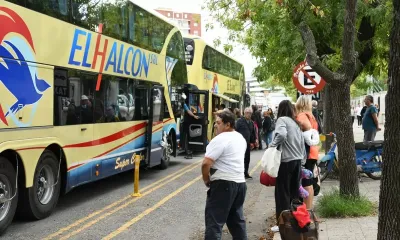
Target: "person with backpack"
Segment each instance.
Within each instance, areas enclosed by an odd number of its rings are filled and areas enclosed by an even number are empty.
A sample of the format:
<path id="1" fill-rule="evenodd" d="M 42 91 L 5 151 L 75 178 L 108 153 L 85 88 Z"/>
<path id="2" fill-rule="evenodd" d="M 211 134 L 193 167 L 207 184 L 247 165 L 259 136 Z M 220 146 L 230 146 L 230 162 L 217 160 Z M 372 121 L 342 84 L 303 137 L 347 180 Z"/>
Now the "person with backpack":
<path id="1" fill-rule="evenodd" d="M 266 144 L 266 150 L 272 141 L 272 134 L 275 129 L 275 123 L 271 116 L 269 111 L 264 111 L 263 115 L 264 117 L 262 124 L 263 134 L 264 136 L 264 140 Z"/>
<path id="2" fill-rule="evenodd" d="M 312 102 L 310 98 L 304 95 L 299 97 L 295 105 L 296 111 L 296 115 L 297 113 L 296 119 L 300 126 L 303 132 L 313 129 L 318 131 L 318 123 L 313 114 L 312 113 Z M 318 160 L 319 148 L 318 146 L 310 146 L 305 143 L 306 150 L 307 154 L 307 158 L 304 167 L 312 172 L 313 172 Z M 312 209 L 313 207 L 314 188 L 313 186 L 315 181 L 318 181 L 315 177 L 311 179 L 302 179 L 302 186 L 306 189 L 310 196 L 306 199 L 304 201 L 308 209 Z"/>

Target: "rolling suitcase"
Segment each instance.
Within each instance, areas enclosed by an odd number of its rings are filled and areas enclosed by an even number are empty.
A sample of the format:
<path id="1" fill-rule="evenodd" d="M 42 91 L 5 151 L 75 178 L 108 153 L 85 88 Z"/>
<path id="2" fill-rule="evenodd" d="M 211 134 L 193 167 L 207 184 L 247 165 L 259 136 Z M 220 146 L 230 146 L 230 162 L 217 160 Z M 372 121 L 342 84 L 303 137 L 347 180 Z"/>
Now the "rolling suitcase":
<path id="1" fill-rule="evenodd" d="M 319 224 L 317 219 L 313 210 L 307 210 L 308 216 L 306 216 L 307 220 L 307 224 L 301 221 L 302 220 L 298 221 L 295 216 L 297 207 L 292 202 L 292 209 L 283 211 L 280 216 L 278 222 L 280 235 L 282 240 L 318 240 L 319 234 Z"/>

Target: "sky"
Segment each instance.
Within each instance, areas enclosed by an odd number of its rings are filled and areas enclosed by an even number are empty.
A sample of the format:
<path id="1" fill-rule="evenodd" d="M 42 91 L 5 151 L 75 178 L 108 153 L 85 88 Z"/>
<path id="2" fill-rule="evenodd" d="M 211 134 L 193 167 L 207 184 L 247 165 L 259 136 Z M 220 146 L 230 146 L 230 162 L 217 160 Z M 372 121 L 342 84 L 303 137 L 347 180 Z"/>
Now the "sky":
<path id="1" fill-rule="evenodd" d="M 175 11 L 195 13 L 200 13 L 202 16 L 202 37 L 206 42 L 214 47 L 213 40 L 221 36 L 221 41 L 224 42 L 224 36 L 227 36 L 227 30 L 215 22 L 213 30 L 206 30 L 205 26 L 207 22 L 214 21 L 210 14 L 206 9 L 202 10 L 205 0 L 133 0 L 133 2 L 138 3 L 138 5 L 145 7 L 146 9 L 169 8 Z M 257 63 L 255 58 L 253 58 L 247 49 L 243 50 L 240 46 L 234 49 L 230 56 L 240 61 L 244 65 L 245 69 L 246 78 L 251 76 L 253 69 L 256 67 Z M 222 45 L 216 49 L 223 51 Z"/>

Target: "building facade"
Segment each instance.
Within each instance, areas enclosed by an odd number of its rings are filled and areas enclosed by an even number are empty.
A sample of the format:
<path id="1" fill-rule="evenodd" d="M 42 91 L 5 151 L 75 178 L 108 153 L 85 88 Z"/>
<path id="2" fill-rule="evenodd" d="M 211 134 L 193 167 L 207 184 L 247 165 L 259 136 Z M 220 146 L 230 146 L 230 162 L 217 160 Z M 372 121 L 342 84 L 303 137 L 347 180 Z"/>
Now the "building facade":
<path id="1" fill-rule="evenodd" d="M 187 34 L 199 36 L 201 37 L 201 14 L 194 13 L 178 12 L 171 9 L 166 9 L 160 8 L 154 10 L 168 18 L 176 23 L 182 32 L 183 34 Z"/>
<path id="2" fill-rule="evenodd" d="M 263 87 L 257 80 L 257 79 L 253 77 L 248 77 L 250 78 L 246 78 L 246 93 L 250 95 L 251 99 L 251 105 L 257 105 L 259 109 L 266 110 L 269 108 L 275 109 L 279 104 L 282 100 L 288 100 L 292 101 L 292 99 L 285 94 L 285 90 L 280 87 L 275 87 L 274 89 L 268 88 Z"/>

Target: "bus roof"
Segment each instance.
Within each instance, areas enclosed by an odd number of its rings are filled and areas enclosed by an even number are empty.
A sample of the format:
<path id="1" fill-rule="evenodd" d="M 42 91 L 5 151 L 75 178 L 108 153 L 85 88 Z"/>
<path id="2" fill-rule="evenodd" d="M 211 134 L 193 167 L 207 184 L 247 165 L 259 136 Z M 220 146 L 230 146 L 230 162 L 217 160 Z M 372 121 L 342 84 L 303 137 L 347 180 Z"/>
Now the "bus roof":
<path id="1" fill-rule="evenodd" d="M 204 39 L 200 37 L 195 35 L 186 34 L 182 36 L 184 37 L 182 38 L 187 38 L 195 40 L 200 41 L 206 45 L 212 48 L 222 54 L 235 61 L 244 67 L 244 66 L 241 62 L 234 58 L 230 56 L 223 52 L 222 52 L 214 47 L 209 45 L 209 44 L 206 43 Z"/>
<path id="2" fill-rule="evenodd" d="M 153 15 L 157 17 L 178 29 L 179 29 L 178 25 L 174 22 L 168 18 L 156 11 L 152 9 L 147 8 L 140 4 L 132 0 L 128 0 L 132 3 L 143 9 Z"/>

